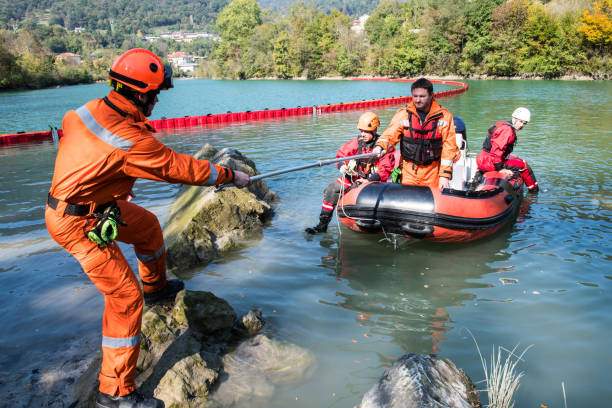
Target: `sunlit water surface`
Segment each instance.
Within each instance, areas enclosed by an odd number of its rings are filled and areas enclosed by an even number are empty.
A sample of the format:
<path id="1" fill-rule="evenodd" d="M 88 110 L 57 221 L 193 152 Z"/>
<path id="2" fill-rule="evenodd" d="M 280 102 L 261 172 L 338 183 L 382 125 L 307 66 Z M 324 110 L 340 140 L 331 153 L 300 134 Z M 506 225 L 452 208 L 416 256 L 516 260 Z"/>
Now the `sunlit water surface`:
<path id="1" fill-rule="evenodd" d="M 533 121 L 520 133 L 515 153 L 532 164 L 543 192 L 524 201 L 516 224 L 483 241 L 466 244 L 439 244 L 404 240 L 397 250 L 380 235 L 359 235 L 333 223 L 328 233 L 307 238 L 302 229 L 316 223 L 324 187 L 337 175 L 331 166 L 268 179 L 268 185 L 282 198 L 262 240 L 194 272 L 185 285 L 191 290 L 210 290 L 229 301 L 239 314 L 253 308 L 262 309 L 272 335 L 314 351 L 318 365 L 312 378 L 303 383 L 277 388 L 272 401 L 249 400 L 243 406 L 290 407 L 346 407 L 356 405 L 394 359 L 405 353 L 436 353 L 453 361 L 477 382 L 484 377 L 471 332 L 488 359 L 493 346 L 524 348 L 533 344 L 518 367 L 525 372 L 516 399 L 518 407 L 563 406 L 562 381 L 565 385 L 568 407 L 607 407 L 612 396 L 608 373 L 612 362 L 609 346 L 612 334 L 611 191 L 609 158 L 612 136 L 611 82 L 471 81 L 469 93 L 440 101 L 467 122 L 470 147 L 478 151 L 488 127 L 522 105 L 531 109 Z M 91 355 L 99 347 L 103 298 L 80 269 L 77 262 L 51 240 L 44 226 L 43 212 L 56 150 L 51 143 L 0 150 L 0 309 L 4 318 L 0 338 L 0 375 L 18 376 L 61 364 L 70 357 Z M 357 111 L 311 117 L 297 117 L 221 127 L 198 128 L 159 133 L 159 139 L 179 152 L 193 154 L 205 143 L 242 150 L 264 172 L 333 157 L 337 148 L 356 133 Z M 343 81 L 222 81 L 178 81 L 176 88 L 164 94 L 153 118 L 352 101 L 409 94 L 409 84 L 358 83 Z M 48 90 L 0 94 L 0 132 L 44 129 L 47 123 L 60 126 L 62 113 L 106 92 L 102 84 Z M 137 203 L 155 212 L 164 222 L 178 186 L 142 180 L 136 183 Z M 377 111 L 385 127 L 397 107 Z M 137 264 L 131 249 L 123 247 L 131 263 Z"/>

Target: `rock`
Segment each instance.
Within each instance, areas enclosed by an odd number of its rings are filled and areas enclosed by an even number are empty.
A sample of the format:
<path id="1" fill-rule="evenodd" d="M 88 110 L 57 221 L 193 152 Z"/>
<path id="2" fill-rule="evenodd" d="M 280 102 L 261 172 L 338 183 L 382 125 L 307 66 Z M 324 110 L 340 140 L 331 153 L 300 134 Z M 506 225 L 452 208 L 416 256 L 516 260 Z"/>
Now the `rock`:
<path id="1" fill-rule="evenodd" d="M 244 342 L 235 350 L 223 357 L 224 372 L 227 378 L 222 382 L 213 396 L 213 401 L 222 406 L 231 406 L 246 397 L 264 400 L 268 399 L 274 394 L 276 384 L 289 384 L 301 382 L 311 377 L 316 367 L 316 361 L 312 352 L 293 344 L 280 343 L 261 335 L 259 335 Z"/>
<path id="2" fill-rule="evenodd" d="M 427 355 L 408 354 L 399 358 L 392 367 L 386 370 L 378 383 L 365 394 L 361 403 L 360 408 L 451 408 L 464 408 L 481 407 L 478 394 L 472 381 L 463 371 L 459 369 L 448 359 L 440 359 L 435 356 Z"/>
<path id="3" fill-rule="evenodd" d="M 263 180 L 258 180 L 246 189 L 239 189 L 235 187 L 226 187 L 220 190 L 214 187 L 205 187 L 193 186 L 183 189 L 173 204 L 164 231 L 167 266 L 173 272 L 184 271 L 199 265 L 206 264 L 225 252 L 241 246 L 247 241 L 260 238 L 266 221 L 273 216 L 272 204 L 279 200 L 276 194 L 268 190 L 267 186 Z M 256 174 L 255 164 L 236 150 L 227 148 L 217 152 L 211 145 L 205 145 L 194 157 L 210 159 L 214 163 L 243 171 L 251 175 Z"/>
<path id="4" fill-rule="evenodd" d="M 218 371 L 208 368 L 206 362 L 199 353 L 197 353 L 180 360 L 164 374 L 154 392 L 154 397 L 163 400 L 167 406 L 172 406 L 172 404 L 178 404 L 175 406 L 185 407 L 196 406 L 206 399 L 210 393 L 212 384 L 216 382 L 219 377 Z"/>
<path id="5" fill-rule="evenodd" d="M 242 325 L 247 331 L 250 335 L 254 335 L 262 329 L 263 325 L 262 312 L 260 311 L 250 311 L 242 317 L 241 321 Z"/>
<path id="6" fill-rule="evenodd" d="M 210 292 L 181 291 L 177 296 L 174 307 L 172 311 L 172 317 L 177 324 L 192 327 L 203 333 L 208 334 L 224 329 L 228 330 L 232 328 L 237 317 L 235 312 L 226 301 L 217 297 Z"/>
<path id="7" fill-rule="evenodd" d="M 264 324 L 260 311 L 249 311 L 238 325 L 235 312 L 226 301 L 209 292 L 183 290 L 177 295 L 174 305 L 157 305 L 145 308 L 143 315 L 141 346 L 137 365 L 136 386 L 145 396 L 153 396 L 164 401 L 167 407 L 213 407 L 221 401 L 246 401 L 250 398 L 269 398 L 274 391 L 275 384 L 300 381 L 311 375 L 314 365 L 314 358 L 311 352 L 291 344 L 282 344 L 261 335 L 252 338 L 243 336 Z M 93 407 L 98 385 L 97 377 L 100 369 L 101 358 L 97 357 L 75 385 L 74 395 L 75 401 L 71 406 L 76 408 Z M 225 390 L 220 393 L 220 399 L 215 398 L 219 390 Z M 245 326 L 240 330 L 236 330 L 239 325 Z"/>

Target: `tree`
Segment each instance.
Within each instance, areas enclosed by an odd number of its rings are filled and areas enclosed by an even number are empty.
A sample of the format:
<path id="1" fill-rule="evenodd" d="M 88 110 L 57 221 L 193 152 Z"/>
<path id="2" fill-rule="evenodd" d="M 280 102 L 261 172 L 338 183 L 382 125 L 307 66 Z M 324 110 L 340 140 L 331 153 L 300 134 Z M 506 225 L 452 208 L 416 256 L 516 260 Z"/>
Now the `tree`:
<path id="1" fill-rule="evenodd" d="M 396 0 L 381 0 L 379 4 L 365 24 L 365 31 L 368 38 L 372 44 L 379 44 L 383 45 L 397 34 L 398 34 L 404 21 L 404 10 L 401 4 Z"/>
<path id="2" fill-rule="evenodd" d="M 277 38 L 274 44 L 273 54 L 274 64 L 274 70 L 277 77 L 284 79 L 290 78 L 291 76 L 290 60 L 289 51 L 289 38 L 286 32 L 282 31 Z"/>
<path id="3" fill-rule="evenodd" d="M 239 41 L 247 39 L 253 34 L 255 27 L 261 24 L 261 19 L 262 15 L 260 7 L 255 0 L 233 0 L 229 5 L 222 10 L 218 17 L 216 25 L 224 41 Z"/>
<path id="4" fill-rule="evenodd" d="M 594 2 L 592 14 L 586 9 L 582 18 L 582 23 L 578 30 L 586 39 L 590 43 L 601 50 L 602 52 L 604 48 L 612 46 L 612 0 L 602 0 Z"/>

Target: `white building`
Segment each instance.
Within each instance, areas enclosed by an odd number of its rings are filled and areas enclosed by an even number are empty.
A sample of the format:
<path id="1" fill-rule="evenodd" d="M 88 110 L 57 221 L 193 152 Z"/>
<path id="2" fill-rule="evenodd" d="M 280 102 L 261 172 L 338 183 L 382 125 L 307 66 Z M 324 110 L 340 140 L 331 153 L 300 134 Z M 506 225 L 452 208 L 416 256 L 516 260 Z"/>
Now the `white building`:
<path id="1" fill-rule="evenodd" d="M 178 51 L 168 55 L 168 59 L 174 67 L 175 67 L 180 71 L 190 73 L 194 72 L 196 69 L 198 64 L 195 61 L 195 57 L 180 51 Z"/>
<path id="2" fill-rule="evenodd" d="M 368 19 L 370 16 L 366 14 L 361 16 L 357 19 L 354 19 L 352 23 L 351 30 L 352 30 L 358 33 L 363 33 L 365 28 L 365 24 Z"/>

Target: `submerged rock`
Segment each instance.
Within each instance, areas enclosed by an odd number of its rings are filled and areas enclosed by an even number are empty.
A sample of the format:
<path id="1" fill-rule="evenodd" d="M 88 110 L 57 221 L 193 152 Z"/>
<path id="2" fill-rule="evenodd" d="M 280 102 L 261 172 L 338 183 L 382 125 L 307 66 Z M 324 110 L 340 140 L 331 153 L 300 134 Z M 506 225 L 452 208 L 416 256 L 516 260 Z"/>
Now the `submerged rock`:
<path id="1" fill-rule="evenodd" d="M 235 350 L 224 356 L 222 361 L 227 380 L 222 382 L 212 400 L 222 406 L 231 406 L 248 396 L 259 400 L 260 406 L 263 401 L 273 396 L 275 385 L 297 383 L 311 377 L 315 367 L 315 358 L 313 353 L 296 345 L 279 343 L 262 335 L 259 335 L 249 340 L 244 342 Z"/>
<path id="2" fill-rule="evenodd" d="M 173 204 L 164 230 L 167 264 L 169 269 L 175 273 L 200 265 L 208 263 L 223 253 L 240 246 L 246 241 L 261 238 L 264 223 L 274 215 L 272 205 L 278 201 L 278 196 L 269 190 L 266 183 L 259 179 L 246 188 L 226 187 L 222 188 L 191 186 L 183 189 Z M 257 173 L 255 164 L 236 150 L 228 148 L 218 151 L 207 144 L 193 157 L 209 160 L 213 163 L 242 171 L 252 176 Z"/>
<path id="3" fill-rule="evenodd" d="M 463 371 L 459 369 L 449 360 L 430 355 L 407 354 L 399 358 L 392 367 L 386 370 L 378 383 L 365 394 L 359 408 L 464 408 L 481 407 L 478 394 L 472 381 Z"/>
<path id="4" fill-rule="evenodd" d="M 253 338 L 247 337 L 263 326 L 261 312 L 251 311 L 240 319 L 226 301 L 209 292 L 182 290 L 178 295 L 173 305 L 158 305 L 146 308 L 143 315 L 141 347 L 137 366 L 136 385 L 143 394 L 163 400 L 167 407 L 214 407 L 223 401 L 235 402 L 252 398 L 266 399 L 272 396 L 275 384 L 299 382 L 311 375 L 315 364 L 314 356 L 311 352 L 295 345 L 279 343 L 259 333 Z M 98 356 L 78 382 L 74 392 L 74 407 L 94 407 L 93 401 L 97 392 L 97 377 L 102 359 Z"/>

